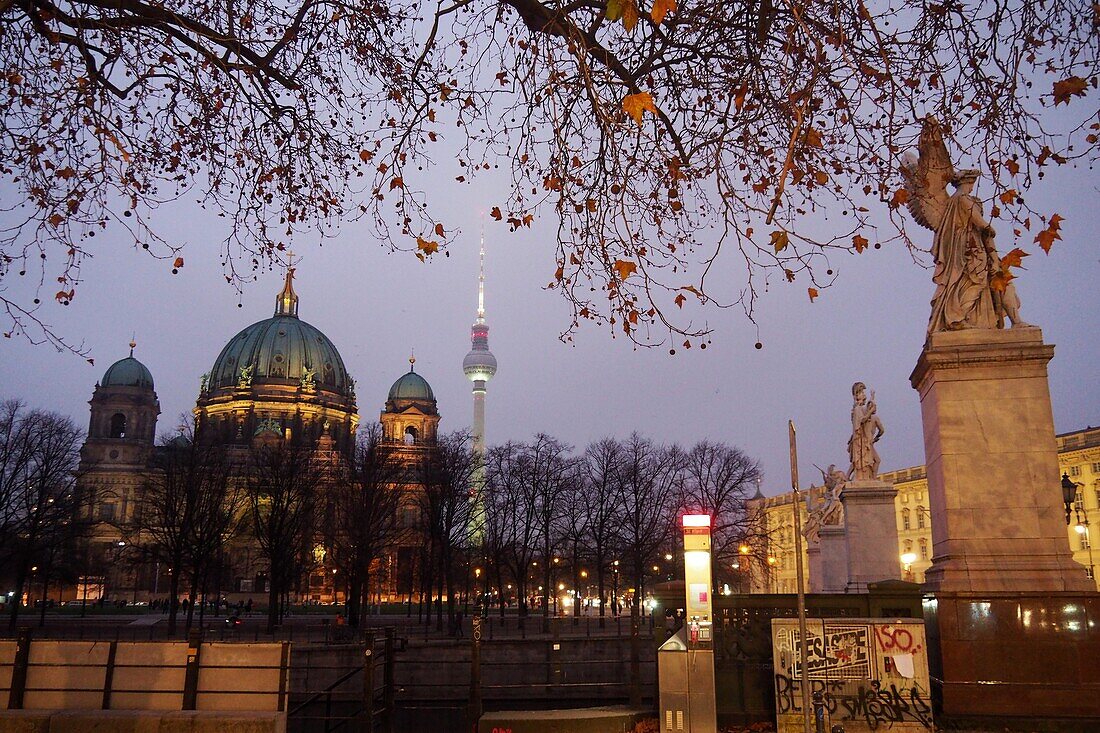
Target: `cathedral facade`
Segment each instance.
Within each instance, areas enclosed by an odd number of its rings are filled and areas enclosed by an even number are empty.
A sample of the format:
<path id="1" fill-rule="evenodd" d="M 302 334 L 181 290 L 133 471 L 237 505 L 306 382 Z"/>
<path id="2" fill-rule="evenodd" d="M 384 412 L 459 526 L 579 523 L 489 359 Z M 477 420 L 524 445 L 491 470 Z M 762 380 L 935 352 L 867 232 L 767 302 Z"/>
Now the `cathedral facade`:
<path id="1" fill-rule="evenodd" d="M 228 341 L 202 379 L 194 411 L 193 441 L 225 449 L 230 460 L 244 466 L 258 447 L 276 442 L 313 452 L 317 460 L 337 463 L 348 460 L 355 448 L 359 418 L 354 381 L 334 344 L 318 329 L 300 318 L 291 267 L 272 316 L 246 327 Z M 132 549 L 132 529 L 143 485 L 147 486 L 156 450 L 156 427 L 160 409 L 151 371 L 134 356 L 132 343 L 130 355 L 110 366 L 93 392 L 87 441 L 82 449 L 79 482 L 97 497 L 93 510 L 96 525 L 88 566 L 92 573 L 79 582 L 76 597 L 137 601 L 166 596 L 171 568 L 143 561 Z M 440 417 L 433 391 L 410 358 L 410 369 L 392 384 L 379 419 L 385 449 L 393 452 L 406 469 L 394 490 L 403 493 L 397 523 L 409 530 L 406 544 L 414 545 L 419 514 L 415 467 L 434 449 Z M 231 549 L 217 590 L 229 599 L 262 598 L 267 588 L 267 568 L 249 539 L 237 539 Z M 372 573 L 372 585 L 381 601 L 409 597 L 416 587 L 417 547 L 394 547 Z M 302 576 L 295 595 L 298 602 L 342 602 L 343 591 L 334 568 L 326 560 L 326 547 L 319 527 L 312 567 Z M 102 575 L 94 575 L 94 568 L 105 568 Z"/>

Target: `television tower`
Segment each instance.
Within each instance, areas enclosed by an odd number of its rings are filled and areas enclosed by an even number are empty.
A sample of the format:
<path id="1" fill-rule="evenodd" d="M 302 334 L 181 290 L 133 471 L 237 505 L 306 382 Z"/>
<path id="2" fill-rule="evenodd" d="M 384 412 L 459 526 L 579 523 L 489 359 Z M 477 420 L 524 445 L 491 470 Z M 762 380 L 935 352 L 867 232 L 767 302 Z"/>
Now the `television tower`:
<path id="1" fill-rule="evenodd" d="M 477 317 L 471 328 L 472 348 L 463 360 L 463 370 L 466 376 L 472 383 L 474 413 L 473 418 L 473 439 L 475 452 L 483 458 L 485 453 L 485 400 L 487 383 L 497 371 L 497 361 L 494 355 L 489 351 L 488 338 L 489 329 L 485 321 L 484 294 L 485 276 L 484 272 L 485 254 L 485 245 L 484 234 L 482 230 L 480 246 L 480 267 L 479 272 Z"/>

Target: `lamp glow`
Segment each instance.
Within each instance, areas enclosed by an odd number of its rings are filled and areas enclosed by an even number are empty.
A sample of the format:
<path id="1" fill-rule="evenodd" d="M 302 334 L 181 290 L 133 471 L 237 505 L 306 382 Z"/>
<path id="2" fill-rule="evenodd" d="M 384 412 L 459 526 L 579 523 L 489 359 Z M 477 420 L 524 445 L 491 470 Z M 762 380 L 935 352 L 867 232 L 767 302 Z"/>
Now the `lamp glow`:
<path id="1" fill-rule="evenodd" d="M 689 527 L 703 527 L 707 528 L 711 527 L 711 516 L 706 514 L 685 514 L 682 518 L 682 526 L 686 528 Z"/>

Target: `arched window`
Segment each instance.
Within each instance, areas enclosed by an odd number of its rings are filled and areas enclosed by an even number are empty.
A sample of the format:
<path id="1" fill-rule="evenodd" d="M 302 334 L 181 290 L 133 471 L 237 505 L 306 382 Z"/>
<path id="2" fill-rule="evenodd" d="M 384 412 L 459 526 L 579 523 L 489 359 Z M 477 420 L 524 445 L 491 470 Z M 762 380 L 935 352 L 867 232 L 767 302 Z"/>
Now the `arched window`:
<path id="1" fill-rule="evenodd" d="M 411 425 L 406 427 L 403 439 L 404 444 L 409 445 L 416 444 L 418 436 L 417 429 Z"/>
<path id="2" fill-rule="evenodd" d="M 913 545 L 912 540 L 905 540 L 904 545 L 904 549 L 906 554 L 911 553 L 913 549 Z"/>
<path id="3" fill-rule="evenodd" d="M 904 530 L 910 530 L 911 526 L 910 510 L 907 508 L 902 509 L 902 522 Z"/>
<path id="4" fill-rule="evenodd" d="M 127 419 L 123 413 L 115 413 L 110 420 L 109 437 L 113 438 L 122 438 L 126 437 Z"/>
<path id="5" fill-rule="evenodd" d="M 928 544 L 926 539 L 922 538 L 919 541 L 920 552 L 920 556 L 922 560 L 928 560 Z"/>
<path id="6" fill-rule="evenodd" d="M 917 512 L 917 525 L 919 529 L 925 529 L 925 521 L 926 511 L 923 506 L 918 506 L 916 510 Z"/>

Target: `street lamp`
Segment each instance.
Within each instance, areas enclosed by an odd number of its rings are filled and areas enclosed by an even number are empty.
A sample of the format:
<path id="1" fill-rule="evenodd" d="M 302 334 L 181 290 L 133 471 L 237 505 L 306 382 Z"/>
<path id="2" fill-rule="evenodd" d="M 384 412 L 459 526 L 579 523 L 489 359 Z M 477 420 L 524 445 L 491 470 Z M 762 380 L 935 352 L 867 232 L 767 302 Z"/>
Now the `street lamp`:
<path id="1" fill-rule="evenodd" d="M 912 582 L 913 576 L 912 569 L 912 565 L 917 559 L 917 555 L 912 552 L 905 552 L 900 557 L 902 563 L 903 563 L 906 580 Z"/>
<path id="2" fill-rule="evenodd" d="M 1071 511 L 1071 506 L 1075 503 L 1077 492 L 1077 484 L 1070 479 L 1068 473 L 1063 473 L 1061 483 L 1062 495 L 1065 509 L 1066 525 L 1070 525 Z"/>
<path id="3" fill-rule="evenodd" d="M 619 560 L 615 560 L 613 563 L 613 592 L 612 607 L 613 615 L 618 616 L 618 586 Z"/>

